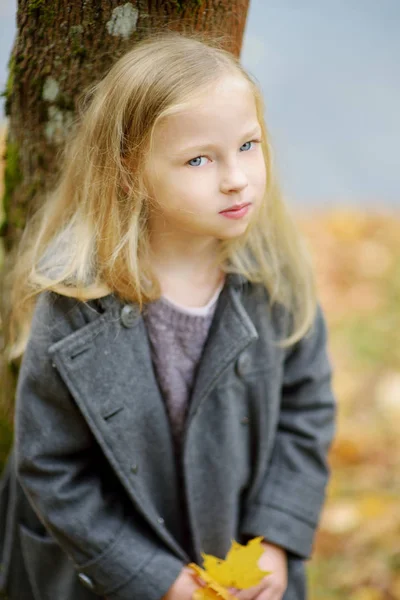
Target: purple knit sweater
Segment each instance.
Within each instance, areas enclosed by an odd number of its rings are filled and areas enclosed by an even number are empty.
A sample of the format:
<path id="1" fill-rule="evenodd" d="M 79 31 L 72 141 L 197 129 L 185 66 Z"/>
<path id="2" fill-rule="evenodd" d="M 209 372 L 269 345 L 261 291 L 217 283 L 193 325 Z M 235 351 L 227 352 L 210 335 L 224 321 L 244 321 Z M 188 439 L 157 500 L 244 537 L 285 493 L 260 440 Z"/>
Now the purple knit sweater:
<path id="1" fill-rule="evenodd" d="M 147 328 L 155 372 L 165 403 L 175 444 L 179 447 L 185 423 L 189 401 L 196 371 L 208 333 L 222 286 L 222 284 L 207 305 L 199 308 L 189 308 L 180 306 L 163 297 L 156 301 L 149 304 L 144 312 L 144 318 Z"/>

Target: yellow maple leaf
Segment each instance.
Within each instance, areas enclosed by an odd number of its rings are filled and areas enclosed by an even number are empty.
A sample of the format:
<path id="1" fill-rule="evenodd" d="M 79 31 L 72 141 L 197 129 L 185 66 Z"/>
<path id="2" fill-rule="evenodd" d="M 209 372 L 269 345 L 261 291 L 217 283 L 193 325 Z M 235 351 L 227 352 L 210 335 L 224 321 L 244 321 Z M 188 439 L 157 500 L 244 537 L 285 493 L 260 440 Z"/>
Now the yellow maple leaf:
<path id="1" fill-rule="evenodd" d="M 220 597 L 228 600 L 233 597 L 225 589 L 231 587 L 239 589 L 246 589 L 258 585 L 264 577 L 270 573 L 259 568 L 258 561 L 264 552 L 264 548 L 261 544 L 263 537 L 258 537 L 249 541 L 245 546 L 233 541 L 225 560 L 216 557 L 212 555 L 202 554 L 204 562 L 204 570 L 193 564 L 189 565 L 196 573 L 208 586 L 202 590 L 211 589 L 219 595 L 216 598 Z M 212 594 L 200 596 L 195 600 L 205 600 L 213 598 Z"/>
<path id="2" fill-rule="evenodd" d="M 209 587 L 205 587 L 199 589 L 194 592 L 193 596 L 193 600 L 221 600 L 221 595 L 216 592 L 210 588 Z M 229 599 L 233 599 L 234 597 L 230 595 L 229 594 Z"/>
<path id="3" fill-rule="evenodd" d="M 202 579 L 202 581 L 206 583 L 206 587 L 200 589 L 196 591 L 197 596 L 194 596 L 195 600 L 203 600 L 214 599 L 218 600 L 221 598 L 224 600 L 232 600 L 234 597 L 226 590 L 224 586 L 217 581 L 206 571 L 194 563 L 190 563 L 188 566 L 194 571 L 195 571 L 196 575 Z"/>
<path id="4" fill-rule="evenodd" d="M 205 587 L 207 588 L 201 588 L 195 591 L 193 595 L 193 600 L 219 600 L 219 596 L 214 591 L 209 588 Z"/>

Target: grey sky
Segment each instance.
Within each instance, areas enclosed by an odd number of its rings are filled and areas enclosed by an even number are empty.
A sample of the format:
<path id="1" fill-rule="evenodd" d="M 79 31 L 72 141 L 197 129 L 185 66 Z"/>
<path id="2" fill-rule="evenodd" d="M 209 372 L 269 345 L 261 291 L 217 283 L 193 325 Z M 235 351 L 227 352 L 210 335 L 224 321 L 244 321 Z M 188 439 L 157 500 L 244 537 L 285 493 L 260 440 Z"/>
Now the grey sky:
<path id="1" fill-rule="evenodd" d="M 259 81 L 265 97 L 267 122 L 271 135 L 281 184 L 290 204 L 300 207 L 304 205 L 325 208 L 337 204 L 379 208 L 385 206 L 399 209 L 400 205 L 399 155 L 398 142 L 400 135 L 400 2 L 395 0 L 283 0 L 272 2 L 251 0 L 241 61 Z M 0 0 L 0 87 L 5 88 L 6 66 L 15 31 L 15 0 Z"/>

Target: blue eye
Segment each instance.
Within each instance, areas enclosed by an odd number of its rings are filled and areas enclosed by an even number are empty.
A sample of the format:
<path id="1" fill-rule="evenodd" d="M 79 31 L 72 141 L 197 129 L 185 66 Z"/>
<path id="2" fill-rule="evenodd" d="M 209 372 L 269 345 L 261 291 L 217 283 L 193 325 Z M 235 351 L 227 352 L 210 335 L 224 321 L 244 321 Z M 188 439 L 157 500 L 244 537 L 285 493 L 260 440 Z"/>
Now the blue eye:
<path id="1" fill-rule="evenodd" d="M 255 139 L 254 141 L 249 141 L 244 143 L 241 147 L 242 150 L 243 148 L 245 152 L 246 151 L 250 150 L 250 147 L 248 145 L 255 143 Z M 248 147 L 244 149 L 245 146 L 246 146 Z"/>
<path id="2" fill-rule="evenodd" d="M 188 165 L 196 167 L 201 166 L 201 163 L 197 162 L 196 164 L 191 164 L 198 160 L 202 161 L 200 160 L 207 157 L 202 156 L 198 156 L 200 157 L 197 157 L 188 161 Z"/>

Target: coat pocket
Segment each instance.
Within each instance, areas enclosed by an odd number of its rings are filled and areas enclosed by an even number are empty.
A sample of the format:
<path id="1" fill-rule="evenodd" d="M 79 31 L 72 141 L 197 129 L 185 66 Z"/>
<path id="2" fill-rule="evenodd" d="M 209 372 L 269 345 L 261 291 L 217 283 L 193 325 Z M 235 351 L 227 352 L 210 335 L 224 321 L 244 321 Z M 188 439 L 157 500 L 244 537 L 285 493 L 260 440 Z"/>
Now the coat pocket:
<path id="1" fill-rule="evenodd" d="M 42 536 L 32 531 L 20 523 L 19 532 L 23 557 L 33 596 L 35 600 L 95 600 L 100 598 L 87 589 L 79 582 L 76 571 L 71 560 L 53 538 L 49 535 Z"/>

